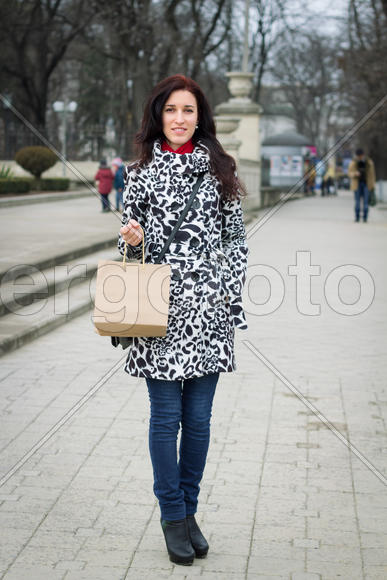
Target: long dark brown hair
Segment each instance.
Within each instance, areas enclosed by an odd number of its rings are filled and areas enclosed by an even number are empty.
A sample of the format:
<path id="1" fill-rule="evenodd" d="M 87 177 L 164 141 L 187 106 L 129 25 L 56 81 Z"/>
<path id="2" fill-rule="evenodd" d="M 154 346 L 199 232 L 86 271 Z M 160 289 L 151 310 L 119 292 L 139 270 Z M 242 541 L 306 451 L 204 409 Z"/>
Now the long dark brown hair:
<path id="1" fill-rule="evenodd" d="M 162 114 L 165 103 L 173 91 L 187 90 L 195 96 L 198 107 L 198 126 L 192 138 L 192 142 L 195 146 L 199 140 L 208 148 L 209 152 L 211 168 L 221 185 L 223 199 L 235 199 L 246 195 L 246 190 L 244 185 L 235 174 L 236 168 L 235 160 L 227 154 L 216 137 L 216 127 L 210 106 L 203 92 L 198 84 L 190 78 L 177 74 L 166 78 L 159 82 L 153 89 L 145 105 L 141 128 L 135 136 L 135 143 L 138 153 L 137 167 L 142 167 L 151 161 L 154 141 L 158 139 L 164 140 L 162 120 Z"/>

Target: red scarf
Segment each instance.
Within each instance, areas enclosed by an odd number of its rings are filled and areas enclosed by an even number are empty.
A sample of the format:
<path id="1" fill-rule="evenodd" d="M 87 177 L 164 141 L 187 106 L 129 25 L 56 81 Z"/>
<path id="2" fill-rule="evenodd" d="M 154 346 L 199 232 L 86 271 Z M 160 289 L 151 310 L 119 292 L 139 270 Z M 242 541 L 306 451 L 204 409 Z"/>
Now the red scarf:
<path id="1" fill-rule="evenodd" d="M 165 140 L 163 142 L 161 148 L 162 151 L 168 151 L 173 153 L 182 154 L 192 153 L 194 150 L 194 146 L 191 139 L 177 149 L 175 150 L 171 148 Z"/>

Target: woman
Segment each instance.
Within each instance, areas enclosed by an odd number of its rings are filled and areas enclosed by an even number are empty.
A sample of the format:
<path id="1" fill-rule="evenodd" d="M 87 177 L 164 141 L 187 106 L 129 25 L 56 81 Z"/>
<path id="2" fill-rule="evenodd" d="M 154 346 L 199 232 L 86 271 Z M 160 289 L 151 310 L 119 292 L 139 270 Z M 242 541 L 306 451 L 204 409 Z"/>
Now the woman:
<path id="1" fill-rule="evenodd" d="M 162 261 L 171 264 L 170 302 L 166 337 L 132 337 L 125 369 L 131 375 L 145 377 L 149 394 L 151 410 L 149 434 L 149 445 L 154 477 L 154 491 L 159 501 L 162 527 L 171 561 L 180 564 L 190 565 L 195 557 L 205 557 L 209 547 L 194 517 L 209 444 L 212 403 L 220 372 L 236 371 L 234 352 L 234 327 L 247 328 L 241 297 L 246 271 L 248 253 L 240 197 L 245 192 L 237 177 L 233 158 L 226 154 L 215 136 L 215 125 L 208 102 L 198 84 L 187 77 L 176 75 L 164 79 L 153 89 L 145 108 L 141 129 L 136 136 L 140 159 L 125 169 L 124 209 L 118 244 L 122 254 L 127 241 L 127 257 L 140 259 L 142 255 L 142 236 L 145 244 L 145 261 L 150 262 L 157 257 L 180 215 L 199 176 L 204 177 L 193 204 Z M 182 427 L 178 461 L 176 444 L 180 423 Z"/>
<path id="2" fill-rule="evenodd" d="M 111 170 L 107 165 L 106 159 L 102 159 L 100 162 L 99 168 L 94 178 L 98 185 L 98 191 L 101 195 L 102 207 L 102 212 L 106 212 L 110 211 L 109 194 L 111 191 L 114 178 L 113 174 Z"/>

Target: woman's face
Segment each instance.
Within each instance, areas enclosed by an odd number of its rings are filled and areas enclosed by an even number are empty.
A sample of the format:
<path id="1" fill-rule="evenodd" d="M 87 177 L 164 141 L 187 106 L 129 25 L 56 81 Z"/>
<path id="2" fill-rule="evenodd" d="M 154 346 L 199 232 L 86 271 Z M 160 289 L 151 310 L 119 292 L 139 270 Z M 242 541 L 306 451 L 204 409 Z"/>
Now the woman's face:
<path id="1" fill-rule="evenodd" d="M 198 110 L 196 98 L 192 93 L 186 90 L 179 90 L 171 93 L 164 106 L 162 114 L 163 132 L 167 142 L 172 149 L 177 149 L 191 139 L 194 133 L 198 119 Z"/>

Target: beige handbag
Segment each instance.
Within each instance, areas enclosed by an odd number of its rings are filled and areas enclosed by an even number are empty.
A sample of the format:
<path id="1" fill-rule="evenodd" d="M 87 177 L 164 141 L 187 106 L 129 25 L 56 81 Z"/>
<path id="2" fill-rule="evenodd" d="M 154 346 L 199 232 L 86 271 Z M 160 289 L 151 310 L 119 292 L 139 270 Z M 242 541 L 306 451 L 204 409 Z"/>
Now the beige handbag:
<path id="1" fill-rule="evenodd" d="M 125 262 L 127 243 L 125 242 L 123 261 L 119 262 L 108 260 L 98 262 L 94 313 L 93 320 L 96 331 L 103 336 L 119 336 L 123 337 L 144 336 L 166 336 L 168 318 L 171 266 L 168 264 L 162 264 L 144 263 L 144 234 L 142 240 L 142 263 Z"/>

